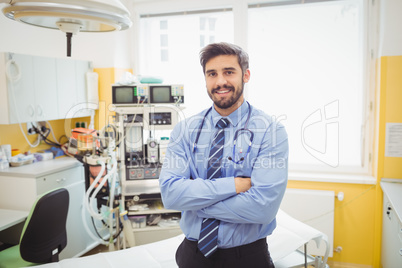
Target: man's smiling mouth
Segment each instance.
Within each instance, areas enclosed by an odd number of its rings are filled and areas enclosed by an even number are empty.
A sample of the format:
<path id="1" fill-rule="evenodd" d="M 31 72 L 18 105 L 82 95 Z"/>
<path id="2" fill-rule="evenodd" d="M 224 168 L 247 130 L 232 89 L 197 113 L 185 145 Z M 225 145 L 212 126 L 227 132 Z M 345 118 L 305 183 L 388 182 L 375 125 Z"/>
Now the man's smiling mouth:
<path id="1" fill-rule="evenodd" d="M 233 90 L 234 92 L 234 88 L 232 87 L 223 87 L 225 88 L 220 88 L 214 89 L 212 93 L 223 94 L 228 93 Z"/>

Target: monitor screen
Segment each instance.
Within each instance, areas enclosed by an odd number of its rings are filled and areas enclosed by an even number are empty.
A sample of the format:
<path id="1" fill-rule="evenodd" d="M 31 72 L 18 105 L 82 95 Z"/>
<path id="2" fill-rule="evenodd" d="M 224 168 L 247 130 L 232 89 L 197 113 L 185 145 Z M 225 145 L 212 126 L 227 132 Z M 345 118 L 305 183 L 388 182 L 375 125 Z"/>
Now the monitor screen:
<path id="1" fill-rule="evenodd" d="M 114 102 L 117 103 L 134 103 L 134 88 L 132 87 L 116 87 L 114 90 Z"/>
<path id="2" fill-rule="evenodd" d="M 154 103 L 169 103 L 170 101 L 170 86 L 155 86 L 151 88 L 151 102 Z"/>

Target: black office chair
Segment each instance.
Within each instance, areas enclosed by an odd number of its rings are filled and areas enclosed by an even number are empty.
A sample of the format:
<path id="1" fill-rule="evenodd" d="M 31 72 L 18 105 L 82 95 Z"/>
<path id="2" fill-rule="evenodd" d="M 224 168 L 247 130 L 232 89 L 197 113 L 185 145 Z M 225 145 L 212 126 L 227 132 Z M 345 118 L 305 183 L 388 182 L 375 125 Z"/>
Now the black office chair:
<path id="1" fill-rule="evenodd" d="M 26 221 L 21 235 L 20 244 L 7 249 L 0 252 L 0 268 L 10 267 L 23 267 L 59 261 L 59 253 L 66 247 L 67 243 L 66 223 L 69 204 L 69 193 L 65 188 L 60 188 L 46 193 L 38 197 L 30 212 Z"/>

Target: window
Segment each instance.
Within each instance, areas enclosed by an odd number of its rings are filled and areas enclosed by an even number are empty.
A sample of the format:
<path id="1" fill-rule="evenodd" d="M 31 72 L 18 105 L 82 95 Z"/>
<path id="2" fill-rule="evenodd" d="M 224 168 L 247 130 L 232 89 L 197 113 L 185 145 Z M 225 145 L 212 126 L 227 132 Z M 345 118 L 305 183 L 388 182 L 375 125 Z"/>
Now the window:
<path id="1" fill-rule="evenodd" d="M 187 12 L 186 15 L 182 14 L 178 15 L 160 15 L 149 17 L 143 16 L 140 20 L 140 54 L 139 74 L 145 75 L 160 76 L 164 79 L 164 83 L 177 83 L 184 84 L 185 96 L 185 106 L 184 113 L 186 117 L 196 114 L 211 105 L 211 101 L 208 96 L 206 91 L 204 78 L 201 66 L 199 62 L 199 52 L 201 48 L 210 43 L 224 41 L 229 42 L 233 42 L 233 15 L 231 11 L 214 10 L 206 12 Z"/>
<path id="2" fill-rule="evenodd" d="M 307 169 L 334 171 L 340 170 L 361 171 L 362 157 L 363 95 L 363 62 L 364 48 L 362 44 L 363 34 L 361 1 L 333 1 L 314 4 L 306 4 L 250 8 L 248 13 L 249 23 L 248 49 L 250 57 L 251 79 L 249 85 L 248 100 L 257 107 L 261 107 L 269 114 L 273 115 L 286 126 L 289 137 L 290 153 L 289 160 L 291 169 Z"/>
<path id="3" fill-rule="evenodd" d="M 199 52 L 202 47 L 213 42 L 243 40 L 250 57 L 251 79 L 245 91 L 246 98 L 250 103 L 274 117 L 285 125 L 289 136 L 290 151 L 289 162 L 291 171 L 316 171 L 342 173 L 369 173 L 369 134 L 367 100 L 369 95 L 365 78 L 367 46 L 365 36 L 366 30 L 363 0 L 321 1 L 268 1 L 264 4 L 236 5 L 232 9 L 219 10 L 178 12 L 162 15 L 140 16 L 140 49 L 139 74 L 162 76 L 165 83 L 183 83 L 185 90 L 185 117 L 191 116 L 208 107 L 212 103 L 206 92 L 204 79 L 199 61 Z M 226 1 L 216 0 L 217 5 Z"/>

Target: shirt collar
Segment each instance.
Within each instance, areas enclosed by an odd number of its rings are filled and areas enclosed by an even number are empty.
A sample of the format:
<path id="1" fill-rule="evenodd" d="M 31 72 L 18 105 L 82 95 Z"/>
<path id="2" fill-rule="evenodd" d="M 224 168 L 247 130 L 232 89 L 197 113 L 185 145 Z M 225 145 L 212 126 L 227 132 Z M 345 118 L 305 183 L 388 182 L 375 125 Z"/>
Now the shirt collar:
<path id="1" fill-rule="evenodd" d="M 211 113 L 213 126 L 216 126 L 217 122 L 223 117 L 228 119 L 232 125 L 236 127 L 239 123 L 243 117 L 247 115 L 249 108 L 247 102 L 244 100 L 241 106 L 233 112 L 228 116 L 224 117 L 219 114 L 216 110 L 214 105 L 213 104 Z"/>

